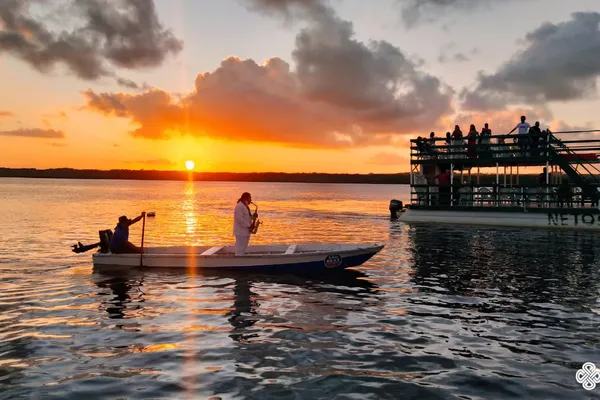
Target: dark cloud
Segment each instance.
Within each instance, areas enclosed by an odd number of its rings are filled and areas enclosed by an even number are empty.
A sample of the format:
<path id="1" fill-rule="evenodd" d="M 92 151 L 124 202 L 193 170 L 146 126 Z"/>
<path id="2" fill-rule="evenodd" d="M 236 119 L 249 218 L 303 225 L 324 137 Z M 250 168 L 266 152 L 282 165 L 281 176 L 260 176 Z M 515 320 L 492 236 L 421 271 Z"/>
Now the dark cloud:
<path id="1" fill-rule="evenodd" d="M 470 58 L 463 53 L 459 52 L 449 56 L 443 51 L 442 52 L 438 58 L 438 62 L 442 63 L 443 64 L 448 62 L 449 61 L 457 62 L 457 63 L 470 61 Z"/>
<path id="2" fill-rule="evenodd" d="M 457 62 L 463 62 L 470 61 L 470 58 L 463 53 L 459 53 L 461 52 L 454 54 L 453 59 Z"/>
<path id="3" fill-rule="evenodd" d="M 138 124 L 133 136 L 152 138 L 167 138 L 175 131 L 228 139 L 273 142 L 299 146 L 317 146 L 344 147 L 389 143 L 393 134 L 427 130 L 453 111 L 451 104 L 453 91 L 437 78 L 421 71 L 416 63 L 405 56 L 400 49 L 385 41 L 361 42 L 355 39 L 352 24 L 337 17 L 332 9 L 318 1 L 254 1 L 252 7 L 261 7 L 278 15 L 289 13 L 302 13 L 307 26 L 298 33 L 292 56 L 296 65 L 296 70 L 279 58 L 272 58 L 262 65 L 250 60 L 242 60 L 232 57 L 223 61 L 217 70 L 197 75 L 194 91 L 178 98 L 162 90 L 153 89 L 137 94 L 84 92 L 88 108 L 110 115 L 127 118 Z"/>
<path id="4" fill-rule="evenodd" d="M 0 5 L 0 54 L 8 53 L 26 62 L 42 73 L 48 73 L 58 64 L 66 66 L 68 70 L 81 79 L 94 80 L 104 77 L 111 77 L 131 86 L 131 81 L 119 78 L 114 73 L 113 68 L 134 69 L 159 66 L 169 54 L 177 54 L 182 48 L 182 42 L 174 36 L 172 32 L 164 28 L 158 18 L 153 0 L 58 0 L 50 2 L 43 0 L 1 0 Z"/>
<path id="5" fill-rule="evenodd" d="M 316 19 L 320 16 L 333 16 L 334 12 L 329 6 L 328 0 L 239 0 L 251 10 L 277 16 L 283 17 L 288 21 L 296 19 Z"/>
<path id="6" fill-rule="evenodd" d="M 480 109 L 500 108 L 510 103 L 521 103 L 540 104 L 551 101 L 565 101 L 589 98 L 597 95 L 597 80 L 600 75 L 600 12 L 578 12 L 572 14 L 570 20 L 556 24 L 545 23 L 525 36 L 526 47 L 514 55 L 493 74 L 479 73 L 476 86 L 473 90 L 465 90 L 460 94 L 465 108 Z"/>
<path id="7" fill-rule="evenodd" d="M 117 83 L 121 86 L 132 89 L 139 89 L 139 85 L 135 82 L 131 80 L 123 78 L 116 78 Z"/>
<path id="8" fill-rule="evenodd" d="M 4 131 L 0 131 L 0 136 L 13 137 L 20 137 L 49 139 L 61 139 L 65 137 L 64 132 L 51 129 L 47 129 L 33 128 L 31 129 L 23 129 Z"/>
<path id="9" fill-rule="evenodd" d="M 521 2 L 525 0 L 430 0 L 397 0 L 402 8 L 402 18 L 407 27 L 411 28 L 420 23 L 430 23 L 435 21 L 453 11 L 471 12 L 478 9 L 491 10 L 493 6 L 500 4 L 505 4 L 511 2 Z"/>
<path id="10" fill-rule="evenodd" d="M 15 115 L 11 112 L 7 111 L 0 111 L 0 118 L 7 118 L 12 117 Z"/>

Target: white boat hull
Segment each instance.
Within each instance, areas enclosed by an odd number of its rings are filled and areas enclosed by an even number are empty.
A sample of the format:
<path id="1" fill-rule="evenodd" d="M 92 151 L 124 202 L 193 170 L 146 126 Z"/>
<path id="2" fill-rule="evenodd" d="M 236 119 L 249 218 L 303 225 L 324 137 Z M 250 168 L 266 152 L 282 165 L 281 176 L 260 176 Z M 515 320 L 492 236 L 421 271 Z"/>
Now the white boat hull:
<path id="1" fill-rule="evenodd" d="M 97 252 L 93 254 L 93 262 L 95 267 L 126 267 L 133 268 L 137 267 L 203 269 L 240 269 L 263 270 L 267 269 L 286 270 L 303 270 L 307 271 L 341 269 L 361 265 L 381 250 L 384 245 L 342 244 L 299 244 L 297 245 L 250 245 L 244 256 L 235 256 L 235 246 L 188 246 L 156 247 L 144 249 L 144 254 L 117 254 Z"/>
<path id="2" fill-rule="evenodd" d="M 572 210 L 555 210 L 528 212 L 494 211 L 466 211 L 411 209 L 409 208 L 399 214 L 399 220 L 408 223 L 427 223 L 465 225 L 478 225 L 485 226 L 535 228 L 595 231 L 600 231 L 600 213 L 595 209 L 584 210 L 580 209 Z"/>

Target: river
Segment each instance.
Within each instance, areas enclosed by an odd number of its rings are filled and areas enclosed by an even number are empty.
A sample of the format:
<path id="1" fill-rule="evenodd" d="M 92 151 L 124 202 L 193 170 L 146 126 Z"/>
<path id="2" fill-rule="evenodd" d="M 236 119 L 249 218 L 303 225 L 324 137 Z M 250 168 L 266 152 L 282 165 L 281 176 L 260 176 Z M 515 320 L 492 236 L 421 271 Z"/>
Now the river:
<path id="1" fill-rule="evenodd" d="M 600 235 L 592 233 L 405 224 L 389 220 L 389 199 L 408 200 L 407 185 L 357 185 L 331 184 L 69 180 L 0 178 L 0 399 L 93 399 L 97 398 L 226 399 L 487 399 L 496 398 L 561 399 L 590 398 L 600 395 L 600 386 L 588 391 L 575 378 L 585 361 L 600 366 Z M 232 214 L 237 200 L 243 191 L 251 192 L 263 223 L 251 243 L 344 242 L 385 243 L 383 251 L 354 271 L 317 277 L 277 274 L 157 270 L 106 272 L 92 269 L 91 253 L 72 254 L 71 244 L 97 242 L 99 230 L 114 228 L 120 214 L 133 218 L 143 210 L 157 215 L 146 220 L 144 246 L 232 244 Z M 130 240 L 139 244 L 142 223 L 131 226 Z"/>

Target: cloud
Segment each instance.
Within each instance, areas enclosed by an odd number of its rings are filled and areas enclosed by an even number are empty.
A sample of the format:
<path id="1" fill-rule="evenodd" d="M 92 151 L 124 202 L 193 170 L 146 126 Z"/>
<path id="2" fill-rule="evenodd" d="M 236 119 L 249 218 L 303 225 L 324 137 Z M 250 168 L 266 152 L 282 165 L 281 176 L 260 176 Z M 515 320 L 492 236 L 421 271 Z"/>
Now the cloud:
<path id="1" fill-rule="evenodd" d="M 454 61 L 459 62 L 465 62 L 470 60 L 470 58 L 464 54 L 462 53 L 456 53 L 453 57 Z"/>
<path id="2" fill-rule="evenodd" d="M 0 131 L 0 136 L 15 137 L 40 138 L 46 139 L 48 138 L 57 139 L 61 139 L 65 137 L 64 132 L 51 129 L 47 129 L 33 128 L 31 129 L 23 129 L 4 131 Z"/>
<path id="3" fill-rule="evenodd" d="M 133 136 L 156 139 L 165 139 L 178 132 L 235 140 L 280 143 L 301 147 L 348 147 L 389 143 L 393 135 L 425 130 L 430 131 L 443 117 L 451 114 L 454 91 L 437 78 L 424 72 L 398 48 L 385 41 L 361 42 L 355 39 L 352 24 L 337 17 L 333 11 L 318 1 L 302 2 L 298 0 L 282 2 L 253 0 L 253 7 L 263 6 L 278 16 L 287 12 L 302 13 L 308 25 L 298 33 L 292 54 L 297 70 L 291 70 L 290 65 L 275 56 L 261 65 L 250 59 L 226 58 L 215 71 L 197 74 L 194 90 L 178 98 L 160 89 L 150 89 L 138 94 L 84 92 L 87 108 L 104 114 L 128 119 L 139 127 L 133 131 Z"/>
<path id="4" fill-rule="evenodd" d="M 590 98 L 597 96 L 597 80 L 600 75 L 600 12 L 577 12 L 572 14 L 570 20 L 556 24 L 547 22 L 525 36 L 526 47 L 498 68 L 493 74 L 479 73 L 476 86 L 473 90 L 463 90 L 460 96 L 466 108 L 482 110 L 500 108 L 508 104 L 515 103 L 541 104 L 552 101 L 564 101 Z"/>
<path id="5" fill-rule="evenodd" d="M 54 0 L 50 2 L 43 0 L 1 0 L 0 5 L 0 54 L 7 53 L 27 63 L 42 73 L 49 73 L 58 63 L 64 66 L 72 73 L 83 80 L 96 80 L 103 77 L 112 77 L 118 80 L 120 84 L 132 84 L 128 80 L 116 77 L 113 68 L 122 68 L 130 70 L 160 66 L 169 54 L 177 54 L 183 47 L 182 41 L 176 38 L 171 31 L 164 28 L 158 18 L 153 0 Z"/>
<path id="6" fill-rule="evenodd" d="M 12 117 L 15 115 L 11 112 L 7 111 L 0 111 L 0 118 L 7 118 Z"/>
<path id="7" fill-rule="evenodd" d="M 123 78 L 116 78 L 116 82 L 121 86 L 132 89 L 138 89 L 139 87 L 139 85 L 135 82 L 131 80 Z"/>
<path id="8" fill-rule="evenodd" d="M 521 0 L 504 0 L 500 1 L 496 0 L 397 0 L 402 7 L 401 12 L 401 16 L 405 24 L 409 29 L 421 23 L 431 23 L 454 11 L 471 12 L 478 9 L 485 9 L 490 10 L 499 3 L 505 4 L 511 2 L 523 1 Z"/>
<path id="9" fill-rule="evenodd" d="M 550 130 L 559 138 L 565 140 L 588 140 L 592 138 L 600 136 L 600 133 L 594 129 L 594 126 L 592 122 L 588 122 L 583 125 L 576 125 L 570 124 L 563 120 L 554 120 L 550 125 Z"/>
<path id="10" fill-rule="evenodd" d="M 438 58 L 438 62 L 442 63 L 442 64 L 447 62 L 451 60 L 458 63 L 470 61 L 470 58 L 463 53 L 460 52 L 456 53 L 449 57 L 448 56 L 445 52 L 442 52 Z"/>
<path id="11" fill-rule="evenodd" d="M 240 0 L 251 10 L 267 14 L 285 18 L 288 22 L 295 19 L 311 19 L 315 20 L 321 17 L 330 17 L 334 15 L 334 11 L 328 6 L 328 0 Z"/>
<path id="12" fill-rule="evenodd" d="M 407 158 L 393 153 L 381 152 L 369 158 L 366 162 L 368 164 L 378 165 L 382 166 L 386 166 L 405 165 L 408 160 Z"/>
<path id="13" fill-rule="evenodd" d="M 593 122 L 588 122 L 584 125 L 572 125 L 562 120 L 556 120 L 551 124 L 550 129 L 554 132 L 573 132 L 589 130 L 593 129 Z"/>

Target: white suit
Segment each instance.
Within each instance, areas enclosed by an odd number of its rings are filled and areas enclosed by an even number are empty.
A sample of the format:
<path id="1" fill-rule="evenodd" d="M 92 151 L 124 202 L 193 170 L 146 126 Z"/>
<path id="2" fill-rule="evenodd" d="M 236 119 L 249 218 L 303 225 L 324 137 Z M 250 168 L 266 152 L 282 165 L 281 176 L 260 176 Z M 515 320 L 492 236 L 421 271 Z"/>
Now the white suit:
<path id="1" fill-rule="evenodd" d="M 252 222 L 252 218 L 249 208 L 241 201 L 235 206 L 234 217 L 233 234 L 236 238 L 235 251 L 235 255 L 244 255 L 246 249 L 248 245 L 251 233 L 250 234 L 250 229 Z"/>

